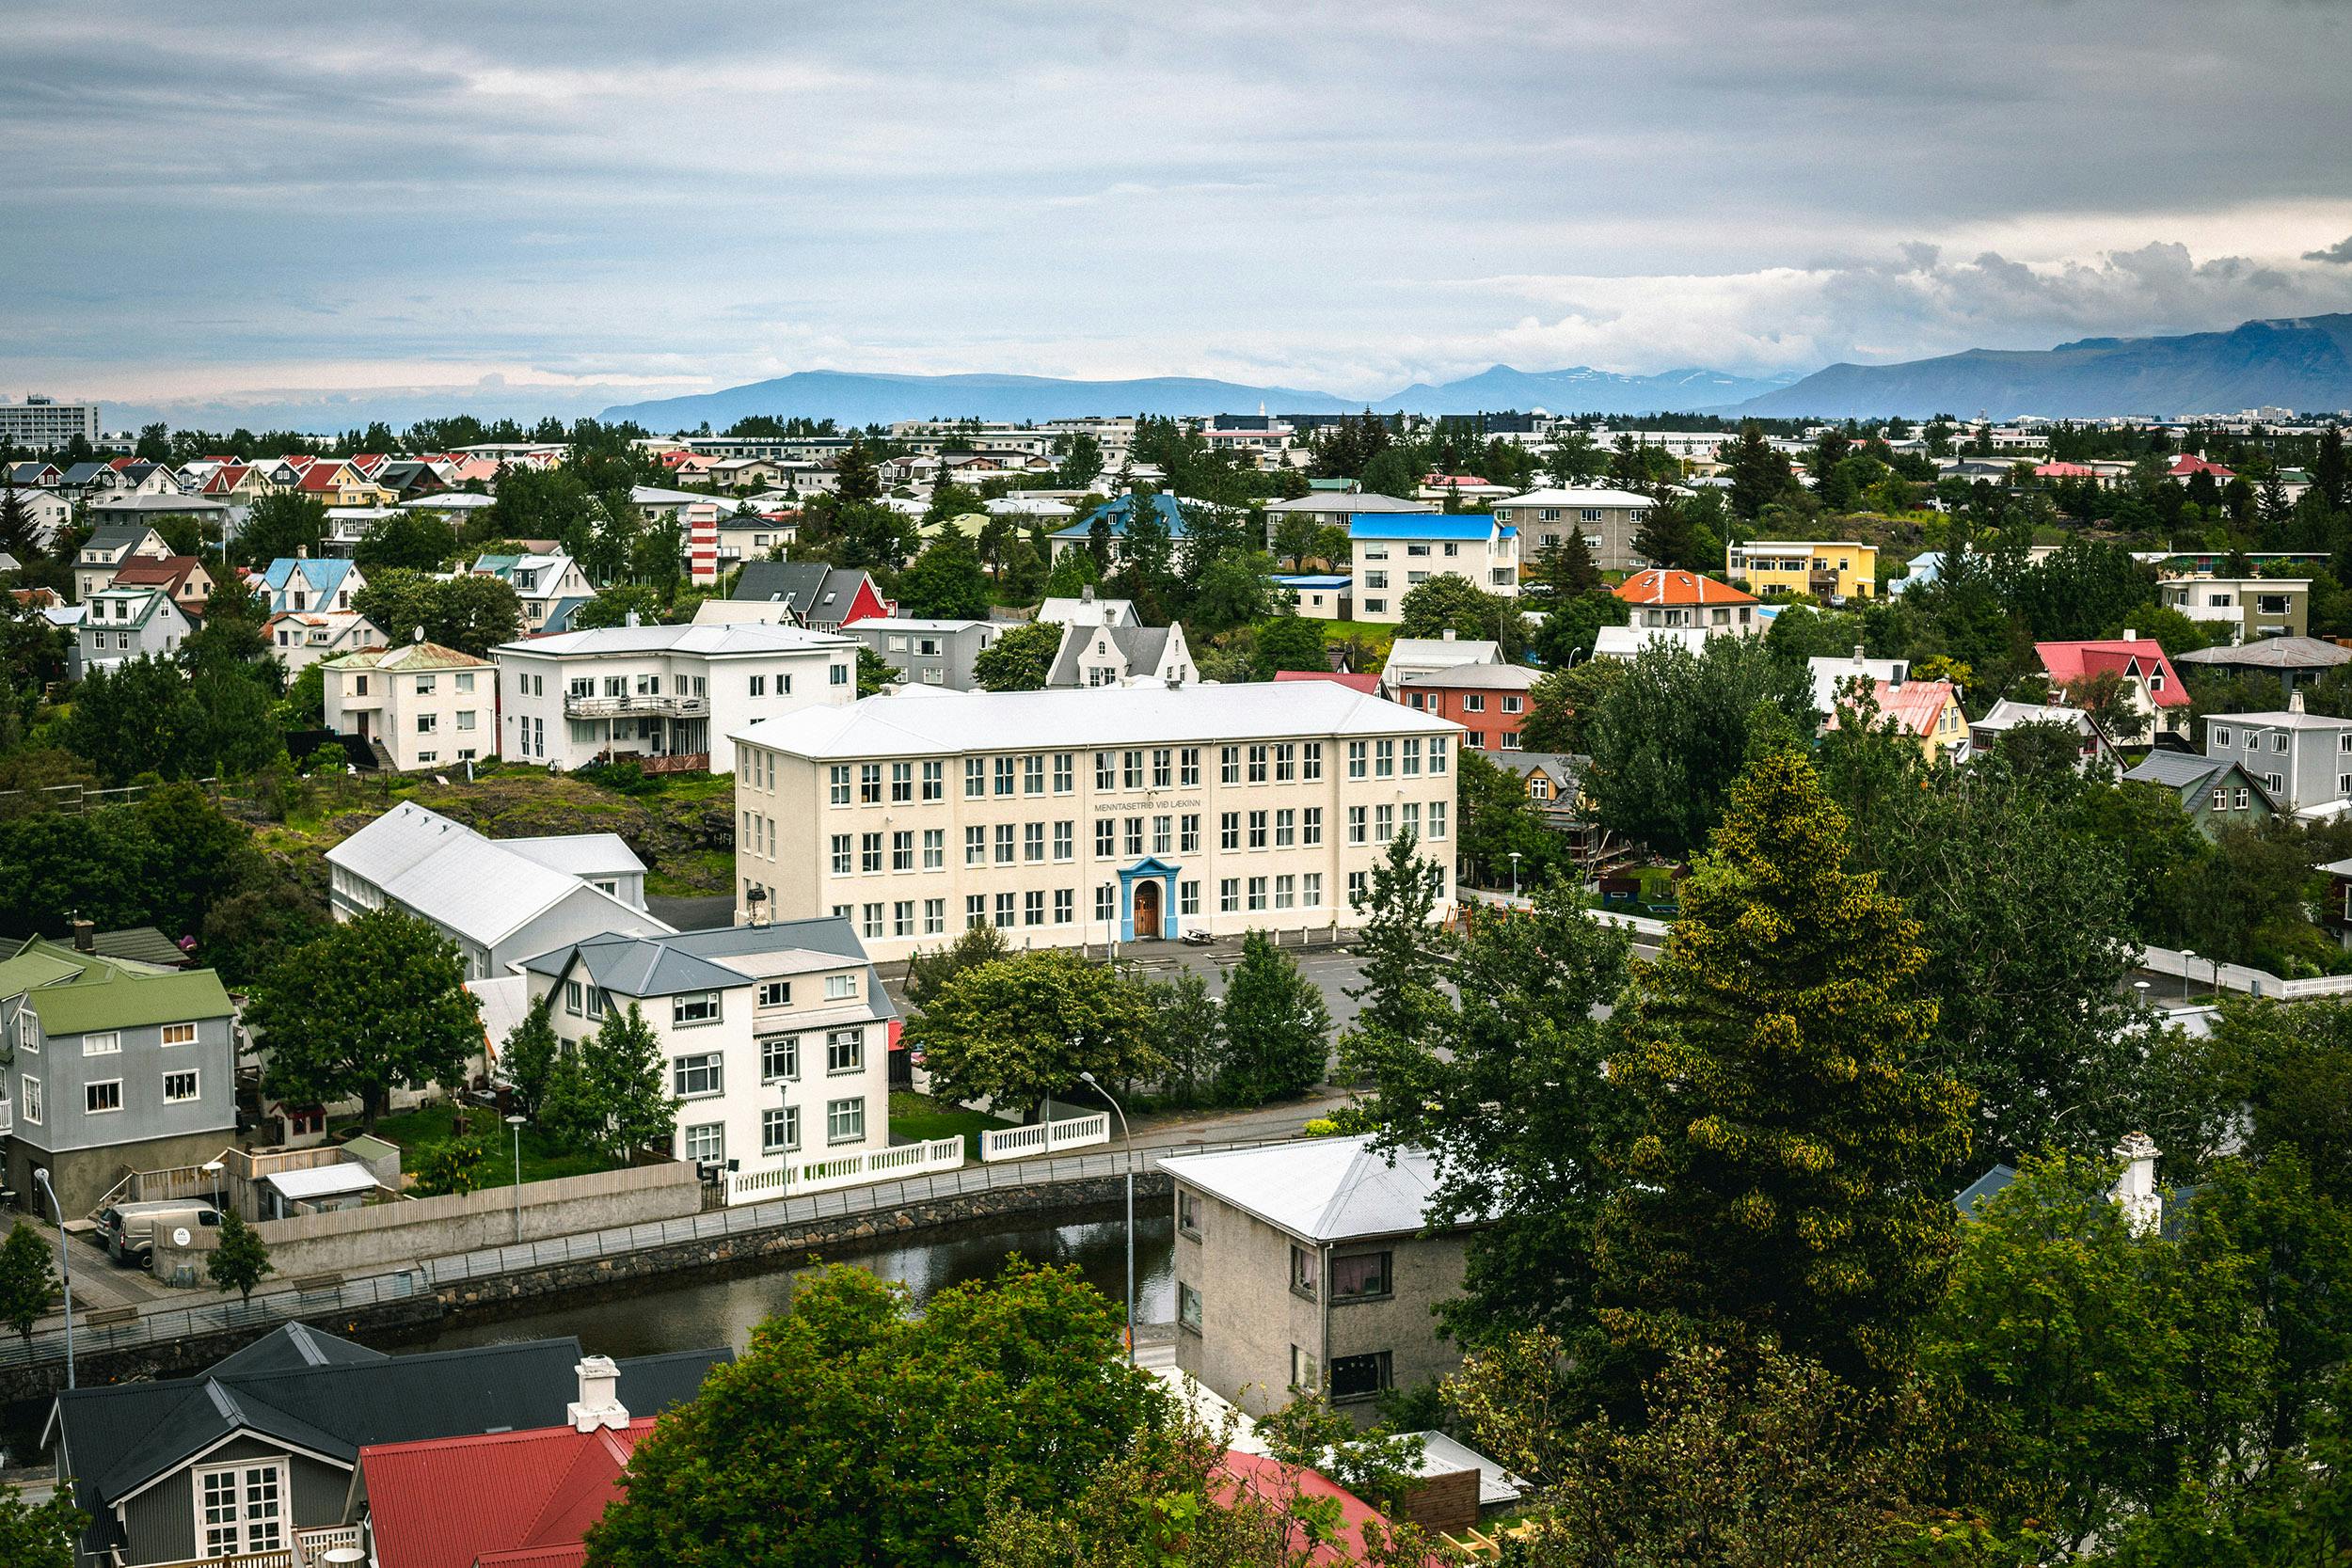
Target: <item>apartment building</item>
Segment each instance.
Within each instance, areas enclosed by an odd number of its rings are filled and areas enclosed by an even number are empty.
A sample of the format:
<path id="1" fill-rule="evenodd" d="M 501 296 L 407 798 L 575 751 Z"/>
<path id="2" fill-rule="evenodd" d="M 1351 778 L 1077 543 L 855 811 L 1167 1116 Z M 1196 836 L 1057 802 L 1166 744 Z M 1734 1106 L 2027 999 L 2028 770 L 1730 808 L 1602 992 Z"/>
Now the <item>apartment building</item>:
<path id="1" fill-rule="evenodd" d="M 1518 532 L 1486 514 L 1422 515 L 1391 513 L 1356 515 L 1351 525 L 1353 597 L 1358 621 L 1391 624 L 1403 620 L 1403 599 L 1415 587 L 1443 574 L 1463 577 L 1488 594 L 1516 597 L 1519 590 Z"/>
<path id="2" fill-rule="evenodd" d="M 414 641 L 385 648 L 369 648 L 322 663 L 326 728 L 373 742 L 380 748 L 379 764 L 404 773 L 495 755 L 499 749 L 495 668 L 489 661 L 435 643 Z"/>
<path id="3" fill-rule="evenodd" d="M 893 959 L 978 924 L 994 924 L 1016 945 L 1056 946 L 1330 924 L 1342 917 L 1391 839 L 1407 831 L 1429 846 L 1441 916 L 1452 905 L 1453 756 L 1462 727 L 1330 681 L 874 698 L 842 708 L 812 708 L 738 730 L 738 918 L 749 918 L 755 890 L 782 916 L 827 913 L 853 921 L 869 955 Z"/>
<path id="4" fill-rule="evenodd" d="M 1284 522 L 1302 516 L 1319 528 L 1328 527 L 1350 530 L 1355 518 L 1394 514 L 1433 515 L 1439 511 L 1438 503 L 1374 493 L 1318 491 L 1303 497 L 1269 502 L 1265 506 L 1268 547 L 1272 551 L 1277 535 Z"/>
<path id="5" fill-rule="evenodd" d="M 0 402 L 0 447 L 35 451 L 48 451 L 66 447 L 77 436 L 94 445 L 101 436 L 99 407 L 95 404 L 65 403 L 42 396 L 28 396 L 24 401 Z"/>
<path id="6" fill-rule="evenodd" d="M 1001 624 L 981 620 L 930 619 L 888 616 L 861 620 L 843 627 L 843 632 L 879 654 L 903 684 L 968 691 L 976 686 L 975 664 L 979 654 L 1009 629 Z"/>
<path id="7" fill-rule="evenodd" d="M 521 963 L 533 1002 L 546 1001 L 550 1022 L 567 1048 L 595 1034 L 610 1012 L 636 1006 L 660 1038 L 677 1110 L 674 1156 L 750 1175 L 889 1148 L 887 1107 L 891 1023 L 898 1014 L 848 920 L 817 918 L 663 935 L 603 935 L 564 945 Z"/>
<path id="8" fill-rule="evenodd" d="M 1518 751 L 1529 695 L 1544 673 L 1527 665 L 1471 663 L 1406 678 L 1392 698 L 1411 707 L 1463 725 L 1465 745 L 1476 751 Z"/>
<path id="9" fill-rule="evenodd" d="M 1876 591 L 1877 547 L 1854 542 L 1756 541 L 1726 545 L 1726 577 L 1759 595 L 1776 594 L 1829 599 L 1868 597 Z"/>
<path id="10" fill-rule="evenodd" d="M 2158 587 L 2163 603 L 2201 625 L 2226 626 L 2233 644 L 2278 637 L 2308 637 L 2311 581 L 2307 578 L 2198 578 L 2165 581 Z"/>
<path id="11" fill-rule="evenodd" d="M 1630 572 L 1647 563 L 1634 544 L 1654 503 L 1649 497 L 1611 487 L 1542 489 L 1495 502 L 1491 510 L 1498 522 L 1518 531 L 1523 561 L 1531 563 L 1544 553 L 1564 544 L 1572 529 L 1582 532 L 1597 567 L 1605 572 Z"/>
<path id="12" fill-rule="evenodd" d="M 2335 816 L 2352 800 L 2352 721 L 2306 712 L 2300 691 L 2291 695 L 2287 710 L 2212 716 L 2206 720 L 2205 756 L 2237 762 L 2280 811 L 2298 816 Z"/>
<path id="13" fill-rule="evenodd" d="M 816 705 L 839 705 L 854 701 L 858 643 L 849 637 L 781 626 L 745 625 L 628 626 L 537 637 L 503 644 L 494 650 L 503 702 L 505 758 L 575 768 L 607 756 L 632 756 L 652 768 L 728 772 L 735 768 L 732 733 L 759 720 Z"/>

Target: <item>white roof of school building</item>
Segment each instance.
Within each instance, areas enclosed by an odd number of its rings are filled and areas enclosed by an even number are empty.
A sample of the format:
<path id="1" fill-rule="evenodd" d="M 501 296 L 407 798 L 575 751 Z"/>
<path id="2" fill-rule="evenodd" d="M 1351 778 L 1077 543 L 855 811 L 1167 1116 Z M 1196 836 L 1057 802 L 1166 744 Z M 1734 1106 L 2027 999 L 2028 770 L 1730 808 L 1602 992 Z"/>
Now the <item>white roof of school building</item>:
<path id="1" fill-rule="evenodd" d="M 1644 627 L 1629 626 L 1609 626 L 1598 628 L 1593 657 L 1630 660 L 1651 642 L 1677 642 L 1695 655 L 1711 632 L 1704 627 Z"/>
<path id="2" fill-rule="evenodd" d="M 490 947 L 567 896 L 582 892 L 609 903 L 617 929 L 638 929 L 649 925 L 666 932 L 670 927 L 574 876 L 410 801 L 404 801 L 326 852 L 327 862 L 381 890 L 385 895 L 437 925 Z"/>
<path id="3" fill-rule="evenodd" d="M 882 695 L 844 706 L 809 708 L 757 721 L 731 733 L 732 739 L 809 758 L 861 758 L 1015 750 L 1083 750 L 1124 746 L 1214 743 L 1254 737 L 1398 735 L 1459 735 L 1462 726 L 1331 682 L 1265 683 L 1174 687 L 1134 686 L 1000 693 L 964 692 L 915 704 Z"/>
<path id="4" fill-rule="evenodd" d="M 1646 508 L 1655 503 L 1649 496 L 1613 488 L 1572 489 L 1549 488 L 1497 499 L 1491 504 L 1497 508 L 1542 507 Z"/>
<path id="5" fill-rule="evenodd" d="M 1295 1235 L 1321 1243 L 1409 1233 L 1423 1229 L 1436 1185 L 1435 1161 L 1426 1151 L 1409 1148 L 1390 1151 L 1373 1149 L 1371 1135 L 1313 1139 L 1258 1148 L 1166 1158 L 1160 1164 L 1173 1178 Z"/>
<path id="6" fill-rule="evenodd" d="M 854 640 L 796 627 L 740 623 L 724 625 L 706 625 L 614 626 L 530 638 L 500 644 L 494 652 L 558 657 L 639 655 L 648 653 L 683 653 L 707 657 L 768 655 L 851 647 Z"/>

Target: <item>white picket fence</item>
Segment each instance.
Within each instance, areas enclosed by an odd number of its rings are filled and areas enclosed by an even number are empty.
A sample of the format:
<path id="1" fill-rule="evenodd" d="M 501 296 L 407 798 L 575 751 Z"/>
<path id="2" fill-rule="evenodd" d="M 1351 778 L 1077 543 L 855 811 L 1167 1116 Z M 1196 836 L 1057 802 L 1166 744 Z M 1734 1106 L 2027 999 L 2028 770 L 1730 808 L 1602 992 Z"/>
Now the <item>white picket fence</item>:
<path id="1" fill-rule="evenodd" d="M 1088 1116 L 1025 1126 L 985 1131 L 981 1135 L 981 1161 L 988 1164 L 1109 1142 L 1109 1113 L 1097 1113 Z"/>
<path id="2" fill-rule="evenodd" d="M 965 1141 L 959 1135 L 855 1154 L 794 1161 L 782 1167 L 764 1172 L 729 1174 L 726 1183 L 727 1201 L 733 1205 L 959 1169 L 965 1164 Z"/>
<path id="3" fill-rule="evenodd" d="M 2285 978 L 2248 966 L 2217 962 L 2201 955 L 2194 958 L 2169 948 L 2150 946 L 2141 955 L 2141 967 L 2153 974 L 2177 976 L 2196 987 L 2237 991 L 2270 999 L 2298 1000 L 2352 993 L 2352 974 Z"/>

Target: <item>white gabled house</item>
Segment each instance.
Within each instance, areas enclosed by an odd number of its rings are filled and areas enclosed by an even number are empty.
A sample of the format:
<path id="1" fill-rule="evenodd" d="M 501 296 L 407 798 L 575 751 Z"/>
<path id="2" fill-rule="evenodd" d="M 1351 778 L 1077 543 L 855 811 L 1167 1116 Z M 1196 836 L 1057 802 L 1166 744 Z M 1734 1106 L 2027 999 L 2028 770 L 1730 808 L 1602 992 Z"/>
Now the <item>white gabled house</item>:
<path id="1" fill-rule="evenodd" d="M 595 936 L 538 954 L 518 966 L 567 1050 L 596 1033 L 608 1014 L 636 1006 L 660 1040 L 678 1118 L 674 1154 L 743 1177 L 888 1148 L 889 1053 L 896 1010 L 848 919 L 818 918 L 681 933 Z"/>

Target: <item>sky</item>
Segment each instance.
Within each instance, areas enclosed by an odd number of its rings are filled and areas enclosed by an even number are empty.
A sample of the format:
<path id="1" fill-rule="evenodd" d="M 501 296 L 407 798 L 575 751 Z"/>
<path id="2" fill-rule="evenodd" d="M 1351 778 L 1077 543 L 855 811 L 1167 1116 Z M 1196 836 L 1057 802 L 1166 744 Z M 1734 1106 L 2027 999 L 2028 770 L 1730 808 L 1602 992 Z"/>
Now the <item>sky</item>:
<path id="1" fill-rule="evenodd" d="M 1372 397 L 1488 366 L 1796 374 L 1826 364 L 2226 327 L 2242 320 L 2352 309 L 2352 92 L 2341 71 L 2352 23 L 2346 0 L 1655 1 L 1534 5 L 996 3 L 403 5 L 8 7 L 0 18 L 0 136 L 10 150 L 0 255 L 0 398 L 48 392 L 201 423 L 309 408 L 327 426 L 373 412 L 573 413 L 810 370 L 1215 376 Z"/>

